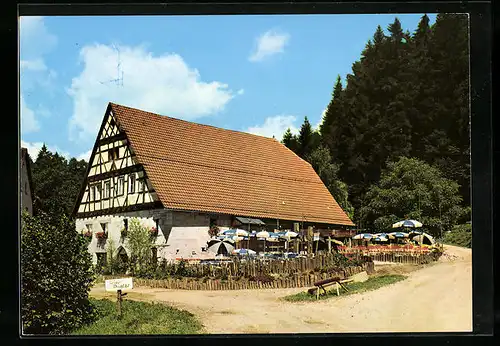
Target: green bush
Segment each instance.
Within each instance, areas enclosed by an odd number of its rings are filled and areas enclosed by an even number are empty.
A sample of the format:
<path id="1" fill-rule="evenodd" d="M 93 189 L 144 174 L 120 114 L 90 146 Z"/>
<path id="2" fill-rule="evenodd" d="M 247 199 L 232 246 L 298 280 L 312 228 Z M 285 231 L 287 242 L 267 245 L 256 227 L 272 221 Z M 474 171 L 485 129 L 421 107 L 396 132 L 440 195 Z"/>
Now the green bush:
<path id="1" fill-rule="evenodd" d="M 460 246 L 464 247 L 471 248 L 472 242 L 472 229 L 471 224 L 462 224 L 460 225 L 456 225 L 450 232 L 446 232 L 443 237 L 443 243 L 447 244 Z"/>
<path id="2" fill-rule="evenodd" d="M 135 218 L 130 220 L 127 234 L 128 238 L 128 247 L 130 250 L 130 268 L 134 276 L 138 274 L 144 275 L 145 270 L 151 263 L 151 246 L 152 241 L 150 235 L 149 229 L 141 224 L 139 220 Z"/>
<path id="3" fill-rule="evenodd" d="M 92 321 L 96 317 L 94 309 L 88 298 L 88 294 L 95 278 L 90 255 L 87 250 L 86 241 L 76 232 L 74 222 L 63 216 L 58 222 L 51 221 L 45 214 L 41 213 L 37 218 L 24 214 L 21 235 L 21 311 L 23 334 L 63 334 Z"/>
<path id="4" fill-rule="evenodd" d="M 99 272 L 105 275 L 110 275 L 125 274 L 128 268 L 128 263 L 122 262 L 119 257 L 115 254 L 116 248 L 113 240 L 108 238 L 107 257 L 107 262 L 105 266 L 101 268 Z"/>

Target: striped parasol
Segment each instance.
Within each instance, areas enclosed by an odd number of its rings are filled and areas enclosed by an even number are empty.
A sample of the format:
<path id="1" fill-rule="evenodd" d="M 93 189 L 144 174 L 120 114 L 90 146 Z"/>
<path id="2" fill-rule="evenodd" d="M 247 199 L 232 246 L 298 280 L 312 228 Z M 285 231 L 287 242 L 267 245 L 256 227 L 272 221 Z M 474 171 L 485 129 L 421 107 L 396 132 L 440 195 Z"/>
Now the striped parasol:
<path id="1" fill-rule="evenodd" d="M 404 220 L 393 224 L 392 227 L 393 228 L 407 227 L 412 228 L 416 228 L 421 227 L 424 225 L 420 222 L 415 220 Z"/>
<path id="2" fill-rule="evenodd" d="M 374 236 L 373 234 L 365 233 L 360 233 L 362 234 L 358 234 L 352 237 L 352 239 L 357 240 L 363 239 L 365 240 L 369 240 L 373 238 Z"/>
<path id="3" fill-rule="evenodd" d="M 241 229 L 228 229 L 230 230 L 226 230 L 219 233 L 219 235 L 232 236 L 247 236 L 250 234 L 246 231 Z"/>
<path id="4" fill-rule="evenodd" d="M 374 235 L 376 236 L 374 237 L 378 237 L 390 239 L 394 239 L 396 237 L 390 233 L 379 233 Z"/>
<path id="5" fill-rule="evenodd" d="M 392 232 L 388 234 L 391 235 L 396 238 L 408 238 L 409 236 L 409 234 L 405 232 Z"/>
<path id="6" fill-rule="evenodd" d="M 227 253 L 227 254 L 232 253 L 230 252 L 234 250 L 234 241 L 230 239 L 223 239 L 213 238 L 208 241 L 208 246 L 207 250 L 216 254 Z"/>

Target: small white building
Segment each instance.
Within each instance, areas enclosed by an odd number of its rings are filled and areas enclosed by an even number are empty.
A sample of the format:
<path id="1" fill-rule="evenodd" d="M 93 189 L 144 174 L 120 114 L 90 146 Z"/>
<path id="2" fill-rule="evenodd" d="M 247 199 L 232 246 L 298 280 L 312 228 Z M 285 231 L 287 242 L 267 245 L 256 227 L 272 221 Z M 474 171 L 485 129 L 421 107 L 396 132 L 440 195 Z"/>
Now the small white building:
<path id="1" fill-rule="evenodd" d="M 222 230 L 238 224 L 237 217 L 259 218 L 274 228 L 279 224 L 291 228 L 292 222 L 300 222 L 305 227 L 312 225 L 339 227 L 355 226 L 331 195 L 311 166 L 275 139 L 180 120 L 110 103 L 105 114 L 90 158 L 86 176 L 74 209 L 77 231 L 89 232 L 93 235 L 89 247 L 95 264 L 99 258 L 105 259 L 107 245 L 112 238 L 118 256 L 128 256 L 127 239 L 121 237 L 121 229 L 127 227 L 130 218 L 138 218 L 144 226 L 158 228 L 158 235 L 152 247 L 153 255 L 164 259 L 189 258 L 200 258 L 208 255 L 204 249 L 209 238 L 209 226 L 216 225 Z M 105 232 L 108 239 L 100 240 L 95 237 L 98 232 Z"/>

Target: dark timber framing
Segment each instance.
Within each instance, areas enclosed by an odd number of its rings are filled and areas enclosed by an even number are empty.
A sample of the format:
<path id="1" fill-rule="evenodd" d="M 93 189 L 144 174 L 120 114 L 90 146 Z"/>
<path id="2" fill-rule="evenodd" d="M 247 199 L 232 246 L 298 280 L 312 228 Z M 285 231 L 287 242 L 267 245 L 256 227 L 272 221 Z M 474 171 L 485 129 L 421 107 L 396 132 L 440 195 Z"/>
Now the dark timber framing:
<path id="1" fill-rule="evenodd" d="M 137 165 L 130 166 L 112 171 L 106 172 L 88 177 L 86 181 L 87 183 L 93 182 L 99 180 L 106 179 L 111 177 L 115 177 L 126 174 L 143 171 L 143 166 L 140 164 L 135 164 Z"/>
<path id="2" fill-rule="evenodd" d="M 109 215 L 113 214 L 137 211 L 149 209 L 163 209 L 163 205 L 160 200 L 159 201 L 151 202 L 142 204 L 134 205 L 129 206 L 117 207 L 101 210 L 86 212 L 76 213 L 77 218 L 87 218 L 105 215 Z"/>
<path id="3" fill-rule="evenodd" d="M 125 133 L 122 133 L 109 137 L 104 138 L 100 140 L 99 140 L 98 144 L 99 146 L 108 144 L 121 140 L 127 140 L 127 144 L 128 142 L 127 137 Z"/>
<path id="4" fill-rule="evenodd" d="M 126 133 L 122 129 L 108 106 L 100 127 L 87 168 L 86 177 L 81 187 L 78 198 L 73 210 L 73 215 L 79 218 L 90 217 L 155 208 L 163 208 L 163 204 L 155 198 L 156 191 L 147 178 L 144 166 L 136 161 L 136 156 Z M 134 176 L 139 175 L 137 180 L 142 186 L 142 191 L 138 185 L 132 194 L 137 194 L 135 204 L 131 205 L 127 197 L 130 193 L 129 183 L 130 176 Z M 105 160 L 103 156 L 111 150 L 115 150 L 125 148 L 123 155 L 112 160 Z M 99 199 L 97 200 L 97 190 L 91 199 L 90 192 L 94 185 L 100 186 Z M 117 194 L 117 183 L 119 179 L 123 179 L 122 194 Z M 154 201 L 145 203 L 146 194 L 150 194 Z M 109 185 L 109 197 L 103 198 L 106 191 L 106 181 Z M 112 161 L 112 166 L 108 172 L 104 165 Z M 99 166 L 97 173 L 89 176 L 90 171 L 95 169 Z M 121 202 L 114 199 L 125 195 L 126 198 Z M 108 207 L 103 209 L 103 201 L 108 201 Z M 85 200 L 81 200 L 86 192 L 87 194 Z M 107 150 L 101 147 L 108 145 Z M 96 207 L 100 208 L 97 210 L 90 210 Z M 83 211 L 79 212 L 81 206 Z"/>

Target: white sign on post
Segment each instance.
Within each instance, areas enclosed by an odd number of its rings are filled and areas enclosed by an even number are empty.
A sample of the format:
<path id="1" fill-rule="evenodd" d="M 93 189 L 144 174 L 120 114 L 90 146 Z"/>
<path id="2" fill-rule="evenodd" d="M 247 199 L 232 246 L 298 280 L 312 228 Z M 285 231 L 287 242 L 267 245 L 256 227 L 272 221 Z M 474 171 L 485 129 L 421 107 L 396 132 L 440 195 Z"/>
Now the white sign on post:
<path id="1" fill-rule="evenodd" d="M 106 280 L 105 283 L 105 287 L 106 291 L 113 291 L 115 292 L 119 290 L 125 291 L 124 290 L 132 289 L 133 287 L 133 282 L 132 278 L 121 278 L 123 279 L 118 279 Z"/>

